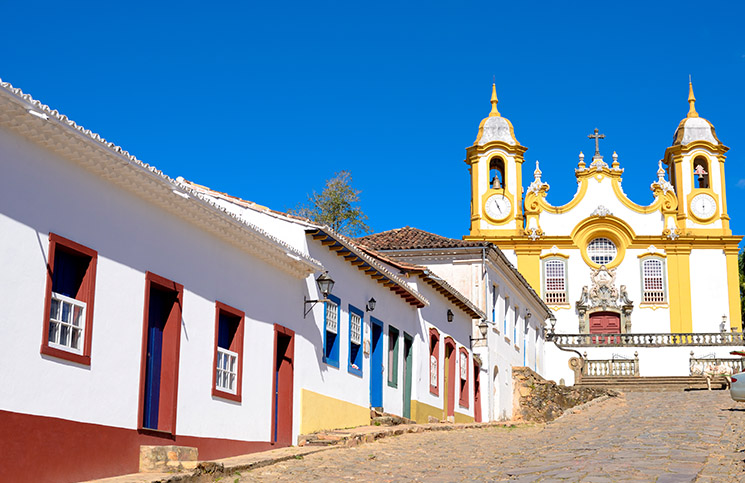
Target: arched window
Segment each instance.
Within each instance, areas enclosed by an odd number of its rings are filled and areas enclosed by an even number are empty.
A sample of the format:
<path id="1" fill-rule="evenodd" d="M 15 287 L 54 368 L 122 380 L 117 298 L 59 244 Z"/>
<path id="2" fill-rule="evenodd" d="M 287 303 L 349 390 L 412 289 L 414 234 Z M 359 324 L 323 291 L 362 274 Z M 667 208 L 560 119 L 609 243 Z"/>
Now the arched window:
<path id="1" fill-rule="evenodd" d="M 430 330 L 429 346 L 430 360 L 430 394 L 439 395 L 439 344 L 440 336 L 436 329 L 432 328 Z"/>
<path id="2" fill-rule="evenodd" d="M 489 185 L 491 189 L 503 189 L 505 186 L 505 164 L 503 159 L 497 157 L 490 159 L 489 174 Z"/>
<path id="3" fill-rule="evenodd" d="M 694 184 L 695 188 L 709 188 L 709 168 L 708 161 L 703 156 L 699 156 L 694 159 L 693 166 L 693 170 Z"/>
<path id="4" fill-rule="evenodd" d="M 565 260 L 557 258 L 551 258 L 544 261 L 544 299 L 547 304 L 562 304 L 567 303 L 566 264 Z"/>
<path id="5" fill-rule="evenodd" d="M 595 263 L 599 265 L 606 265 L 615 259 L 617 252 L 617 247 L 610 239 L 603 237 L 593 239 L 588 245 L 587 252 L 590 259 Z"/>
<path id="6" fill-rule="evenodd" d="M 664 303 L 666 299 L 664 280 L 664 260 L 654 257 L 642 258 L 641 274 L 642 276 L 642 303 Z"/>

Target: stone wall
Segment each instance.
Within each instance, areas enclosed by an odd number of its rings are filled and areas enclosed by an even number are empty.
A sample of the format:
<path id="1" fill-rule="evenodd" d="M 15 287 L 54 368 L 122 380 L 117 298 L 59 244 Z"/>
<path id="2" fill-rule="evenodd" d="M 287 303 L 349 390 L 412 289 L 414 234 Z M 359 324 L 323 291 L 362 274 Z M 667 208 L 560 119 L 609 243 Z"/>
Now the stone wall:
<path id="1" fill-rule="evenodd" d="M 616 392 L 608 389 L 579 387 L 558 385 L 553 381 L 546 380 L 532 370 L 526 367 L 513 367 L 512 373 L 514 392 L 514 406 L 513 420 L 545 422 L 558 418 L 565 410 L 588 402 L 602 396 L 617 396 Z"/>

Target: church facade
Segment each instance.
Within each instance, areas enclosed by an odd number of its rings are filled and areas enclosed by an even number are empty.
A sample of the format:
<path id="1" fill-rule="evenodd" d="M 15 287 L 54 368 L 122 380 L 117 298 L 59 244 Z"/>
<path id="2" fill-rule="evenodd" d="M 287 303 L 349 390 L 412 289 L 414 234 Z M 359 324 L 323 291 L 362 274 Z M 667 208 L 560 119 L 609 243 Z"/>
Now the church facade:
<path id="1" fill-rule="evenodd" d="M 517 141 L 512 123 L 498 112 L 496 89 L 492 88 L 492 111 L 481 123 L 475 143 L 466 151 L 471 180 L 470 234 L 464 240 L 491 242 L 499 246 L 555 314 L 556 334 L 711 334 L 741 330 L 739 286 L 737 262 L 738 244 L 743 237 L 733 235 L 729 225 L 725 178 L 726 147 L 717 137 L 713 125 L 697 114 L 692 85 L 689 90 L 689 112 L 676 129 L 672 145 L 667 148 L 650 182 L 655 201 L 645 207 L 629 199 L 622 189 L 623 170 L 614 151 L 611 161 L 603 158 L 597 145 L 603 135 L 594 130 L 595 154 L 588 160 L 581 152 L 575 171 L 578 191 L 570 202 L 558 207 L 548 201 L 549 186 L 536 163 L 532 181 L 523 189 L 522 171 L 526 148 Z M 687 357 L 694 347 L 676 347 L 676 355 L 644 356 L 645 348 L 617 345 L 600 349 L 597 343 L 620 339 L 596 338 L 593 344 L 584 344 L 590 357 L 640 359 L 635 370 L 643 375 L 688 375 Z M 566 363 L 548 364 L 550 378 L 573 380 Z M 729 352 L 722 341 L 705 350 L 719 357 Z M 556 352 L 555 356 L 566 360 L 570 354 Z"/>

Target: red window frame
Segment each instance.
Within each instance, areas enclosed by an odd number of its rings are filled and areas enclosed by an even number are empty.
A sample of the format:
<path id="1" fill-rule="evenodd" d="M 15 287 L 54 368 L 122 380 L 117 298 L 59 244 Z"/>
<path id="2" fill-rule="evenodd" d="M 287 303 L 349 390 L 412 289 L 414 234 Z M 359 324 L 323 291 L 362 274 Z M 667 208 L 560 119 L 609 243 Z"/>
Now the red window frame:
<path id="1" fill-rule="evenodd" d="M 91 362 L 92 331 L 93 323 L 97 255 L 97 251 L 50 232 L 47 271 L 47 279 L 45 296 L 42 341 L 40 353 L 46 355 L 84 365 L 90 366 Z M 65 251 L 74 255 L 88 257 L 90 260 L 78 292 L 74 298 L 86 303 L 83 354 L 77 354 L 49 346 L 49 333 L 51 298 L 53 283 L 53 274 L 56 250 Z"/>
<path id="2" fill-rule="evenodd" d="M 242 378 L 243 356 L 244 324 L 245 316 L 244 312 L 221 302 L 215 301 L 215 328 L 214 349 L 212 371 L 212 395 L 221 398 L 237 402 L 241 402 L 242 398 Z M 216 388 L 216 372 L 218 353 L 219 321 L 221 312 L 232 317 L 239 318 L 239 322 L 234 337 L 228 350 L 238 354 L 237 361 L 237 370 L 236 395 Z"/>
<path id="3" fill-rule="evenodd" d="M 429 334 L 429 347 L 430 361 L 432 356 L 434 356 L 437 362 L 436 384 L 432 386 L 431 362 L 429 363 L 430 371 L 430 393 L 436 396 L 439 396 L 439 375 L 441 367 L 439 355 L 440 350 L 440 333 L 435 329 L 430 327 Z"/>
<path id="4" fill-rule="evenodd" d="M 469 390 L 470 368 L 470 358 L 469 353 L 465 347 L 460 347 L 459 352 L 459 370 L 462 363 L 462 360 L 460 356 L 464 354 L 466 358 L 466 378 L 462 379 L 460 376 L 460 372 L 458 373 L 460 392 L 459 404 L 461 407 L 468 408 L 469 406 Z"/>

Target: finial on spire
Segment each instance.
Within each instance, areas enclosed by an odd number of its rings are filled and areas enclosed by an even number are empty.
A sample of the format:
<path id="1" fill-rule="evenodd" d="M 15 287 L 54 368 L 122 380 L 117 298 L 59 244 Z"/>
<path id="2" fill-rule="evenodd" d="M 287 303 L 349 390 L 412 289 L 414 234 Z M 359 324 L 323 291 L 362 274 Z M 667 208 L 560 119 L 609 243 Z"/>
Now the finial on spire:
<path id="1" fill-rule="evenodd" d="M 690 75 L 689 76 L 689 94 L 688 98 L 689 106 L 689 111 L 687 117 L 688 118 L 700 117 L 696 111 L 695 106 L 695 101 L 696 101 L 693 90 L 692 83 Z"/>
<path id="2" fill-rule="evenodd" d="M 534 179 L 539 182 L 541 181 L 541 178 L 542 172 L 539 167 L 539 162 L 540 161 L 536 160 L 536 167 L 534 171 Z"/>
<path id="3" fill-rule="evenodd" d="M 660 182 L 664 181 L 665 175 L 665 171 L 662 165 L 663 164 L 662 160 L 659 160 L 658 165 L 657 175 L 658 177 L 658 182 Z"/>
<path id="4" fill-rule="evenodd" d="M 498 98 L 497 99 L 496 86 L 493 82 L 491 101 L 492 108 L 489 117 L 495 116 L 499 117 L 501 116 L 497 108 Z"/>

